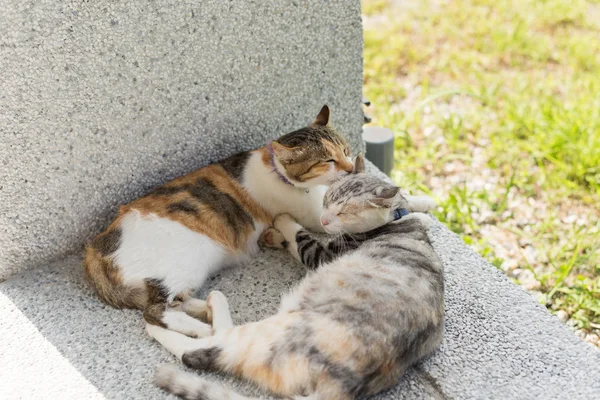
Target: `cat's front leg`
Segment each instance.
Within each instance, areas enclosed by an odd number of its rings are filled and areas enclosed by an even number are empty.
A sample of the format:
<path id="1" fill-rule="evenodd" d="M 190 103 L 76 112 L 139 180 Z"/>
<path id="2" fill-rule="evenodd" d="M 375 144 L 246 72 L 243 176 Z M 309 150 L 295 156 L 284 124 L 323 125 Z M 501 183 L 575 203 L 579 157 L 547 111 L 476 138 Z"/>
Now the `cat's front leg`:
<path id="1" fill-rule="evenodd" d="M 409 211 L 414 212 L 427 212 L 434 209 L 436 205 L 434 200 L 428 196 L 415 196 L 408 195 L 404 196 L 408 203 Z"/>
<path id="2" fill-rule="evenodd" d="M 315 269 L 324 263 L 328 262 L 337 257 L 338 252 L 331 250 L 334 248 L 342 250 L 339 246 L 333 246 L 335 239 L 326 244 L 324 244 L 310 232 L 305 229 L 299 224 L 289 214 L 281 214 L 275 218 L 273 226 L 282 233 L 287 243 L 287 248 L 292 255 L 310 269 Z"/>
<path id="3" fill-rule="evenodd" d="M 291 215 L 287 214 L 280 214 L 275 218 L 273 223 L 274 231 L 280 233 L 284 240 L 283 247 L 288 249 L 288 250 L 297 260 L 302 262 L 300 255 L 298 251 L 298 245 L 296 240 L 296 236 L 297 232 L 302 231 L 303 227 L 295 221 Z"/>

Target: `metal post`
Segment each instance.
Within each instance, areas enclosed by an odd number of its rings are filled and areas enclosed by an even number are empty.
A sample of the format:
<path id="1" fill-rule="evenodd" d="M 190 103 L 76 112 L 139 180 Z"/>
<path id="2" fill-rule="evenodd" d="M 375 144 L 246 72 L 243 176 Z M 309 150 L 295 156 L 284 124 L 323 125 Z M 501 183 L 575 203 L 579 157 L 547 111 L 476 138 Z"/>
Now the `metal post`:
<path id="1" fill-rule="evenodd" d="M 363 139 L 366 143 L 366 158 L 387 175 L 390 176 L 394 166 L 394 134 L 390 129 L 382 127 L 372 126 L 363 127 Z"/>

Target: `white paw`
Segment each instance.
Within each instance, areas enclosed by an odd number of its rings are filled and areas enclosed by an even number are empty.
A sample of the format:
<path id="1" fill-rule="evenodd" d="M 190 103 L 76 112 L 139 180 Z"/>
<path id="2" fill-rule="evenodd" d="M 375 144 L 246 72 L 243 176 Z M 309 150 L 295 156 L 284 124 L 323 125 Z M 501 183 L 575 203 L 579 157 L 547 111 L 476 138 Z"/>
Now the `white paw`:
<path id="1" fill-rule="evenodd" d="M 208 319 L 209 323 L 213 324 L 214 320 L 214 315 L 219 313 L 224 314 L 226 313 L 229 314 L 229 307 L 228 302 L 225 296 L 222 292 L 218 291 L 211 291 L 208 296 L 206 301 L 208 308 Z"/>
<path id="2" fill-rule="evenodd" d="M 415 213 L 411 213 L 408 215 L 402 218 L 401 221 L 405 221 L 410 220 L 410 219 L 419 220 L 426 230 L 431 226 L 433 222 L 432 218 L 428 215 L 423 213 L 417 212 Z"/>
<path id="3" fill-rule="evenodd" d="M 410 211 L 419 212 L 427 212 L 434 209 L 436 205 L 435 201 L 429 196 L 406 196 L 412 210 Z"/>
<path id="4" fill-rule="evenodd" d="M 148 335 L 154 339 L 156 339 L 161 333 L 161 332 L 166 330 L 166 329 L 159 326 L 148 323 L 146 323 L 146 331 Z"/>
<path id="5" fill-rule="evenodd" d="M 259 240 L 259 244 L 270 248 L 274 248 L 285 249 L 285 238 L 281 232 L 273 227 L 269 227 L 262 233 Z"/>
<path id="6" fill-rule="evenodd" d="M 229 310 L 228 302 L 225 295 L 222 292 L 214 290 L 216 291 L 211 291 L 206 301 L 209 308 L 214 313 L 215 308 L 216 309 L 220 310 L 225 309 Z"/>
<path id="7" fill-rule="evenodd" d="M 302 229 L 302 226 L 298 224 L 292 216 L 288 214 L 280 214 L 274 219 L 273 226 L 279 231 L 280 231 L 288 242 L 295 240 L 295 236 L 298 231 Z"/>
<path id="8" fill-rule="evenodd" d="M 168 311 L 163 314 L 162 321 L 167 327 L 170 330 L 181 333 L 192 338 L 200 338 L 210 336 L 212 335 L 212 327 L 209 325 L 196 319 L 181 311 Z"/>
<path id="9" fill-rule="evenodd" d="M 189 315 L 204 322 L 207 322 L 207 314 L 209 309 L 205 301 L 199 299 L 193 298 L 189 298 L 183 302 L 182 306 L 182 310 Z"/>

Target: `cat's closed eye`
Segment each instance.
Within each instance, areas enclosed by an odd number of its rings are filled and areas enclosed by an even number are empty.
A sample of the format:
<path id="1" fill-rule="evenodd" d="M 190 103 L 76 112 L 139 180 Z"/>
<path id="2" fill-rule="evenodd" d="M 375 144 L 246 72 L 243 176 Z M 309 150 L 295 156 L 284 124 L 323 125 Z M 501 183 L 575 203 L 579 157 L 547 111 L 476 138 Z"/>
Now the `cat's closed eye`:
<path id="1" fill-rule="evenodd" d="M 330 159 L 325 162 L 329 163 L 331 162 L 335 163 L 337 161 L 333 159 Z"/>

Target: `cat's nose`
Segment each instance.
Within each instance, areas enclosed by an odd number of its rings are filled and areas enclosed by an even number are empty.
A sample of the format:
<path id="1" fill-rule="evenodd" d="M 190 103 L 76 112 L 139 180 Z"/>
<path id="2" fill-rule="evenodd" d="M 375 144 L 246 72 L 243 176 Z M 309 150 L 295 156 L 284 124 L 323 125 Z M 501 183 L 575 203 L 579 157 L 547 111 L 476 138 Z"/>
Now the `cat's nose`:
<path id="1" fill-rule="evenodd" d="M 329 224 L 330 222 L 330 221 L 323 217 L 320 220 L 322 225 L 325 226 Z"/>
<path id="2" fill-rule="evenodd" d="M 345 159 L 343 158 L 338 161 L 338 168 L 341 172 L 342 171 L 349 173 L 352 173 L 354 168 L 354 164 L 350 158 L 346 157 Z"/>

